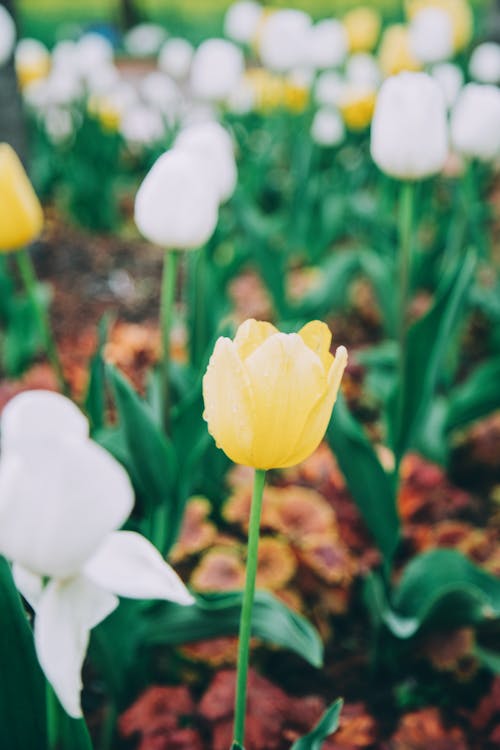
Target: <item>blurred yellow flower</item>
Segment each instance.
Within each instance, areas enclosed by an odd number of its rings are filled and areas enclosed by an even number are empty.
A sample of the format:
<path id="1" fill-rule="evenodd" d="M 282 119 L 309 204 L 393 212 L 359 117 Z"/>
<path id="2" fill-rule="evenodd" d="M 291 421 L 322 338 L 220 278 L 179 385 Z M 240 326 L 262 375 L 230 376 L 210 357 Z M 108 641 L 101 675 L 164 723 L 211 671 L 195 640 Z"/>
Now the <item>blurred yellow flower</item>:
<path id="1" fill-rule="evenodd" d="M 28 177 L 17 155 L 10 145 L 3 143 L 0 147 L 0 252 L 7 252 L 20 249 L 25 245 L 33 241 L 41 232 L 43 225 L 43 213 L 42 208 Z"/>
<path id="2" fill-rule="evenodd" d="M 205 407 L 204 417 L 217 444 L 234 462 L 264 470 L 292 466 L 307 458 L 318 446 L 327 428 L 347 361 L 347 350 L 343 347 L 338 347 L 335 358 L 330 353 L 331 334 L 326 324 L 316 321 L 307 324 L 299 333 L 283 334 L 269 323 L 248 320 L 239 327 L 234 341 L 225 337 L 218 338 L 203 381 L 203 391 Z"/>
<path id="3" fill-rule="evenodd" d="M 111 132 L 117 131 L 121 122 L 121 114 L 113 103 L 103 96 L 94 96 L 89 99 L 87 107 L 89 114 L 96 118 L 100 123 L 104 130 Z"/>
<path id="4" fill-rule="evenodd" d="M 379 60 L 380 68 L 386 76 L 392 76 L 404 71 L 418 71 L 421 66 L 419 62 L 415 57 L 411 49 L 409 31 L 408 27 L 402 24 L 395 24 L 388 27 L 383 34 L 379 52 Z"/>
<path id="5" fill-rule="evenodd" d="M 421 10 L 425 8 L 437 8 L 448 13 L 452 23 L 454 48 L 456 52 L 464 49 L 471 39 L 473 31 L 473 15 L 471 7 L 468 0 L 406 0 L 406 6 L 408 17 L 411 19 Z"/>
<path id="6" fill-rule="evenodd" d="M 381 17 L 379 13 L 372 8 L 366 7 L 358 7 L 347 13 L 343 18 L 343 22 L 348 38 L 349 51 L 352 53 L 365 52 L 369 52 L 375 47 L 380 33 L 381 25 Z"/>
<path id="7" fill-rule="evenodd" d="M 339 103 L 339 108 L 347 128 L 353 131 L 360 131 L 365 129 L 370 125 L 375 107 L 376 93 L 374 89 L 365 86 L 353 85 L 347 87 L 343 93 Z"/>
<path id="8" fill-rule="evenodd" d="M 256 68 L 246 72 L 245 81 L 253 93 L 255 110 L 264 114 L 281 108 L 297 113 L 302 112 L 308 104 L 309 92 L 307 88 L 298 84 L 283 76 L 272 73 L 262 68 Z"/>
<path id="9" fill-rule="evenodd" d="M 18 82 L 21 89 L 24 89 L 31 84 L 45 79 L 49 74 L 51 66 L 51 59 L 48 50 L 38 41 L 29 39 L 25 39 L 20 42 L 17 48 L 15 56 L 15 66 Z"/>

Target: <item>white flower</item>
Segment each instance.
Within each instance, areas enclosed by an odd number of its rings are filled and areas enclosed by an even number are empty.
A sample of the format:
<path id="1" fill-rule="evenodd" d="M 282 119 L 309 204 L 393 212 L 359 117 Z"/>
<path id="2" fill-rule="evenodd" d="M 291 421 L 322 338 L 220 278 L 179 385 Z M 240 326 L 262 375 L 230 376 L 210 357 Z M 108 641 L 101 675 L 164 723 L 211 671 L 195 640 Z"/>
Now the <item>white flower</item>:
<path id="1" fill-rule="evenodd" d="M 121 79 L 119 71 L 112 62 L 107 62 L 98 67 L 89 69 L 85 77 L 86 86 L 89 94 L 97 96 L 107 94 L 118 85 Z"/>
<path id="2" fill-rule="evenodd" d="M 230 135 L 218 122 L 210 121 L 189 126 L 180 132 L 175 142 L 175 148 L 193 154 L 199 159 L 200 163 L 204 163 L 208 179 L 214 181 L 218 191 L 219 202 L 224 202 L 232 195 L 236 186 L 237 176 L 233 145 Z"/>
<path id="3" fill-rule="evenodd" d="M 453 52 L 453 28 L 450 15 L 446 12 L 438 8 L 429 7 L 423 9 L 416 14 L 412 20 L 409 29 L 410 47 L 417 60 L 423 63 L 435 63 L 449 58 Z"/>
<path id="4" fill-rule="evenodd" d="M 114 55 L 113 47 L 110 41 L 100 34 L 95 32 L 88 32 L 82 36 L 77 43 L 75 52 L 76 58 L 76 65 L 81 76 L 86 79 L 91 75 L 94 70 L 98 70 L 112 63 Z"/>
<path id="5" fill-rule="evenodd" d="M 204 160 L 182 149 L 172 149 L 164 154 L 157 160 L 139 188 L 135 202 L 135 221 L 140 231 L 148 240 L 169 249 L 194 249 L 204 244 L 210 237 L 215 229 L 218 217 L 219 193 L 217 187 L 207 174 Z"/>
<path id="6" fill-rule="evenodd" d="M 500 84 L 500 44 L 492 42 L 487 42 L 478 46 L 474 51 L 471 56 L 469 64 L 469 71 L 472 78 L 481 83 L 496 84 Z"/>
<path id="7" fill-rule="evenodd" d="M 145 57 L 157 55 L 167 36 L 165 29 L 158 25 L 153 23 L 141 23 L 129 30 L 125 35 L 123 40 L 126 51 L 131 55 L 137 57 Z"/>
<path id="8" fill-rule="evenodd" d="M 371 153 L 374 160 L 381 170 L 394 177 L 401 179 L 421 179 L 440 172 L 448 156 L 448 139 L 445 101 L 439 85 L 428 74 L 405 72 L 386 80 L 380 90 L 376 104 L 371 133 Z"/>
<path id="9" fill-rule="evenodd" d="M 344 140 L 345 134 L 345 128 L 342 118 L 338 112 L 334 110 L 326 108 L 322 108 L 317 111 L 314 117 L 311 128 L 311 137 L 319 146 L 334 146 L 338 145 Z"/>
<path id="10" fill-rule="evenodd" d="M 259 23 L 262 17 L 263 9 L 261 5 L 253 0 L 240 0 L 229 6 L 224 19 L 224 34 L 238 43 L 249 44 L 255 37 Z"/>
<path id="11" fill-rule="evenodd" d="M 16 38 L 16 30 L 14 22 L 11 16 L 2 4 L 0 7 L 0 68 L 10 60 L 14 49 Z"/>
<path id="12" fill-rule="evenodd" d="M 494 86 L 470 83 L 464 87 L 453 109 L 451 119 L 451 138 L 454 149 L 464 156 L 488 161 L 500 156 L 500 90 Z"/>
<path id="13" fill-rule="evenodd" d="M 325 19 L 314 24 L 309 31 L 307 45 L 307 62 L 315 68 L 319 70 L 341 66 L 347 56 L 348 48 L 348 40 L 344 27 L 339 21 L 332 19 Z"/>
<path id="14" fill-rule="evenodd" d="M 336 106 L 340 101 L 343 95 L 346 85 L 345 79 L 338 73 L 334 71 L 324 71 L 317 77 L 314 95 L 318 104 L 324 106 Z"/>
<path id="15" fill-rule="evenodd" d="M 455 102 L 460 91 L 464 84 L 464 75 L 461 69 L 456 65 L 452 63 L 441 63 L 432 67 L 431 75 L 437 82 L 441 88 L 448 110 L 452 107 Z"/>
<path id="16" fill-rule="evenodd" d="M 150 106 L 144 105 L 137 105 L 125 112 L 121 120 L 120 127 L 120 131 L 126 142 L 133 147 L 136 146 L 146 146 L 153 145 L 161 141 L 165 135 L 165 123 L 163 118 L 158 110 Z"/>
<path id="17" fill-rule="evenodd" d="M 199 46 L 194 55 L 191 68 L 190 85 L 194 96 L 206 101 L 222 101 L 229 97 L 238 84 L 244 71 L 244 60 L 242 52 L 236 45 L 229 41 L 221 39 L 210 39 L 205 41 Z"/>
<path id="18" fill-rule="evenodd" d="M 26 38 L 19 41 L 16 47 L 15 54 L 15 60 L 16 68 L 27 68 L 36 67 L 47 64 L 47 68 L 50 61 L 50 55 L 46 46 L 37 39 Z"/>
<path id="19" fill-rule="evenodd" d="M 58 107 L 50 107 L 44 117 L 44 124 L 45 130 L 51 142 L 58 144 L 68 140 L 73 133 L 74 129 L 74 123 L 71 113 L 66 109 Z"/>
<path id="20" fill-rule="evenodd" d="M 350 56 L 346 64 L 346 77 L 349 83 L 364 86 L 371 89 L 378 89 L 381 81 L 381 72 L 378 63 L 374 56 L 368 53 L 357 53 Z"/>
<path id="21" fill-rule="evenodd" d="M 180 81 L 186 79 L 189 73 L 194 53 L 194 49 L 188 41 L 181 38 L 172 38 L 167 40 L 161 48 L 158 58 L 158 66 L 161 71 L 170 76 L 175 80 Z"/>
<path id="22" fill-rule="evenodd" d="M 144 77 L 140 83 L 139 88 L 140 93 L 145 101 L 149 104 L 154 106 L 164 114 L 169 116 L 172 120 L 177 114 L 182 100 L 182 94 L 177 84 L 170 77 L 163 73 L 158 71 L 153 71 Z"/>
<path id="23" fill-rule="evenodd" d="M 264 66 L 272 71 L 284 73 L 302 65 L 307 61 L 310 34 L 312 22 L 308 14 L 298 10 L 286 9 L 274 12 L 266 19 L 259 37 L 259 55 Z"/>
<path id="24" fill-rule="evenodd" d="M 187 605 L 194 601 L 180 579 L 148 541 L 134 532 L 116 531 L 128 517 L 134 502 L 133 491 L 126 472 L 107 452 L 89 439 L 87 421 L 71 401 L 60 395 L 43 391 L 29 391 L 11 399 L 1 417 L 0 502 L 0 553 L 13 562 L 13 574 L 16 585 L 35 610 L 35 645 L 40 664 L 65 710 L 73 717 L 80 717 L 81 670 L 88 644 L 90 631 L 116 608 L 119 596 L 134 598 L 161 598 Z"/>
<path id="25" fill-rule="evenodd" d="M 243 76 L 238 85 L 232 92 L 227 101 L 228 108 L 233 114 L 244 115 L 252 111 L 256 103 L 256 95 L 254 90 L 249 81 Z"/>

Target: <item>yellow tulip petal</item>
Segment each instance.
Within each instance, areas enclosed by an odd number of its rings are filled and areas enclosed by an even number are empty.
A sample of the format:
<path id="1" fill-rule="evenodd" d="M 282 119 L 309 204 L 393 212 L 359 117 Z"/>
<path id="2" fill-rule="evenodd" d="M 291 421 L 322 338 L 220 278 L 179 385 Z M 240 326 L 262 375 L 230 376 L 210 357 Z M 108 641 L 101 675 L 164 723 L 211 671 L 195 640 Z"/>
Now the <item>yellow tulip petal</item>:
<path id="1" fill-rule="evenodd" d="M 348 357 L 346 348 L 341 345 L 337 350 L 328 375 L 328 385 L 325 397 L 321 399 L 311 411 L 300 436 L 291 452 L 287 457 L 285 466 L 293 466 L 301 462 L 315 451 L 323 438 L 329 423 L 347 361 Z"/>
<path id="2" fill-rule="evenodd" d="M 254 438 L 252 449 L 252 466 L 262 469 L 280 468 L 295 444 L 311 411 L 319 399 L 323 398 L 327 385 L 327 378 L 321 360 L 304 342 L 298 334 L 287 334 L 277 333 L 269 338 L 245 360 L 244 365 L 252 386 L 255 407 Z"/>
<path id="3" fill-rule="evenodd" d="M 214 438 L 218 447 L 222 448 L 232 461 L 250 466 L 250 452 L 253 434 L 253 397 L 250 383 L 235 345 L 230 339 L 221 337 L 217 341 L 203 380 L 203 393 L 205 405 L 204 418 L 207 422 L 209 431 Z"/>
<path id="4" fill-rule="evenodd" d="M 43 226 L 43 212 L 41 206 L 25 171 L 16 153 L 9 145 L 0 143 L 0 253 L 18 249 L 31 242 L 40 234 Z"/>
<path id="5" fill-rule="evenodd" d="M 249 319 L 239 326 L 234 339 L 234 343 L 241 358 L 244 360 L 251 354 L 267 339 L 279 331 L 270 323 L 253 319 Z"/>
<path id="6" fill-rule="evenodd" d="M 326 324 L 320 321 L 312 321 L 304 326 L 298 333 L 305 343 L 312 351 L 316 353 L 323 363 L 326 372 L 328 372 L 333 362 L 333 357 L 330 352 L 332 336 L 330 330 Z"/>

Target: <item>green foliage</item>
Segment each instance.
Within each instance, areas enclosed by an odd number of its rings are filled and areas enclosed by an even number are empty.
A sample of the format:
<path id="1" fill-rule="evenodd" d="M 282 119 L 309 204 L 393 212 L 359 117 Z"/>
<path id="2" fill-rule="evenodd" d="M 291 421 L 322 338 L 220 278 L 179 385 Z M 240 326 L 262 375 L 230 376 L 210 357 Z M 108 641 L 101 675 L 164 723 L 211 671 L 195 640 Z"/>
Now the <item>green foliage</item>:
<path id="1" fill-rule="evenodd" d="M 306 735 L 298 739 L 292 746 L 291 750 L 321 750 L 324 740 L 330 736 L 338 729 L 341 711 L 343 706 L 343 701 L 339 698 L 327 709 L 315 727 Z"/>

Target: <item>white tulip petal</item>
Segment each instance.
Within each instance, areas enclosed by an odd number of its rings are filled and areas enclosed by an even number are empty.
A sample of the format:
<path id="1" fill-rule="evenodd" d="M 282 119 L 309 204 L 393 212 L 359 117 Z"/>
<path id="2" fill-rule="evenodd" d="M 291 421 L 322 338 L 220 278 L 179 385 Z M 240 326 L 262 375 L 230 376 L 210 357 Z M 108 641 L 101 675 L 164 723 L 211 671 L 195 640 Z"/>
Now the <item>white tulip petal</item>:
<path id="1" fill-rule="evenodd" d="M 0 554 L 40 575 L 60 578 L 74 575 L 85 561 L 91 556 L 108 533 L 120 527 L 129 515 L 133 506 L 134 496 L 128 475 L 112 456 L 92 441 L 63 436 L 30 442 L 24 452 L 7 452 L 0 462 Z"/>
<path id="2" fill-rule="evenodd" d="M 181 131 L 175 142 L 175 149 L 181 149 L 198 157 L 205 168 L 207 179 L 214 179 L 217 185 L 220 201 L 224 202 L 233 194 L 237 181 L 237 173 L 232 140 L 229 134 L 221 124 L 212 121 L 192 125 Z"/>
<path id="3" fill-rule="evenodd" d="M 0 68 L 7 63 L 11 56 L 15 45 L 16 35 L 16 30 L 14 22 L 11 16 L 3 5 L 0 5 Z"/>
<path id="4" fill-rule="evenodd" d="M 228 97 L 237 85 L 244 72 L 244 57 L 242 51 L 230 41 L 222 39 L 207 39 L 199 46 L 193 56 L 190 77 L 190 87 L 194 96 L 207 101 L 222 101 Z"/>
<path id="5" fill-rule="evenodd" d="M 64 581 L 52 581 L 46 587 L 39 602 L 35 624 L 35 644 L 38 657 L 42 668 L 64 709 L 71 717 L 81 717 L 80 694 L 82 686 L 81 671 L 89 640 L 90 630 L 109 615 L 118 605 L 118 599 L 108 592 L 102 590 L 81 576 Z"/>
<path id="6" fill-rule="evenodd" d="M 123 597 L 142 599 L 163 599 L 176 602 L 183 605 L 190 605 L 195 601 L 177 574 L 164 560 L 156 548 L 142 536 L 134 532 L 123 531 L 111 533 L 104 541 L 98 550 L 84 568 L 85 575 L 101 587 Z"/>
<path id="7" fill-rule="evenodd" d="M 36 610 L 43 591 L 43 582 L 42 577 L 30 571 L 18 564 L 12 565 L 12 573 L 15 584 L 17 588 L 24 598 L 34 610 Z"/>
<path id="8" fill-rule="evenodd" d="M 1 445 L 3 451 L 25 445 L 27 439 L 49 437 L 53 435 L 65 435 L 83 439 L 87 438 L 89 433 L 89 425 L 87 419 L 76 405 L 69 399 L 57 393 L 44 390 L 34 390 L 21 393 L 10 400 L 2 411 L 1 420 Z"/>

